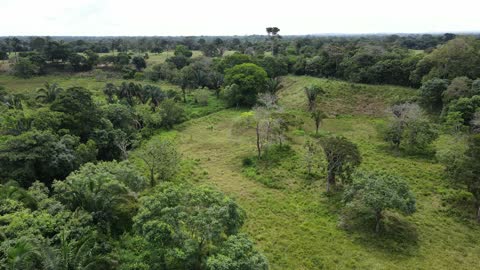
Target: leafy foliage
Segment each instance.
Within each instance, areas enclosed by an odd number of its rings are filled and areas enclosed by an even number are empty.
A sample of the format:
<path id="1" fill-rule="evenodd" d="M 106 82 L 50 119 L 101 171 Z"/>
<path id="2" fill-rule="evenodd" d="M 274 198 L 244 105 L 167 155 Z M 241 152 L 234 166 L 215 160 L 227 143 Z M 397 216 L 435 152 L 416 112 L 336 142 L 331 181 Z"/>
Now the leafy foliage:
<path id="1" fill-rule="evenodd" d="M 353 184 L 345 191 L 344 201 L 353 205 L 357 203 L 370 209 L 375 213 L 376 223 L 375 231 L 378 233 L 380 229 L 380 223 L 383 217 L 382 213 L 386 210 L 397 210 L 406 214 L 413 214 L 416 210 L 414 196 L 409 189 L 407 184 L 399 178 L 395 176 L 383 173 L 367 173 L 366 172 L 355 174 Z"/>

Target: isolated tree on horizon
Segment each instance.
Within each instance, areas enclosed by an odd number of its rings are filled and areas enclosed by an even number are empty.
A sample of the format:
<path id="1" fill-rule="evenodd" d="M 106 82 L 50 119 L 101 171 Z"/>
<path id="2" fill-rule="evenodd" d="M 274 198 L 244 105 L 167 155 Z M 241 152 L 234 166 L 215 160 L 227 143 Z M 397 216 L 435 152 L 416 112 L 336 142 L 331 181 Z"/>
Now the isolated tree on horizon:
<path id="1" fill-rule="evenodd" d="M 267 34 L 271 41 L 271 47 L 272 55 L 276 55 L 276 53 L 275 49 L 277 40 L 281 37 L 278 33 L 281 30 L 277 27 L 267 27 L 266 30 Z"/>

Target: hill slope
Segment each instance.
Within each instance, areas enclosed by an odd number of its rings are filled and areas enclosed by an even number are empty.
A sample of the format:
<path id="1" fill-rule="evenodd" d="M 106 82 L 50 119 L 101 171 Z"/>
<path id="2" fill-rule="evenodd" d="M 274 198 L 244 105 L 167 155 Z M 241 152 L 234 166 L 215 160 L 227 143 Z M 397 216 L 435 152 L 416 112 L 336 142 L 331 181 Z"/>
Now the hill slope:
<path id="1" fill-rule="evenodd" d="M 469 221 L 461 221 L 448 215 L 449 206 L 442 204 L 442 194 L 449 190 L 447 181 L 442 176 L 443 167 L 429 160 L 396 155 L 390 152 L 376 134 L 376 125 L 384 120 L 382 116 L 388 103 L 398 97 L 404 98 L 416 95 L 412 89 L 387 86 L 365 86 L 313 78 L 289 76 L 283 79 L 284 88 L 280 92 L 280 103 L 290 109 L 298 111 L 298 115 L 304 118 L 305 124 L 297 130 L 291 131 L 289 135 L 295 153 L 290 161 L 296 164 L 274 166 L 268 169 L 276 173 L 280 188 L 270 188 L 242 172 L 242 158 L 255 155 L 254 134 L 250 132 L 240 134 L 232 133 L 232 124 L 242 111 L 226 110 L 198 119 L 190 121 L 179 127 L 176 137 L 185 158 L 197 160 L 199 164 L 208 174 L 207 181 L 236 199 L 247 212 L 248 217 L 245 229 L 256 241 L 258 246 L 267 256 L 273 269 L 452 269 L 475 269 L 478 265 L 480 229 Z M 345 230 L 339 227 L 341 202 L 339 196 L 328 197 L 324 192 L 324 175 L 319 173 L 317 182 L 306 181 L 299 173 L 289 173 L 302 170 L 302 146 L 306 133 L 313 129 L 313 123 L 302 110 L 305 106 L 302 87 L 311 83 L 320 83 L 330 92 L 322 102 L 332 118 L 326 119 L 321 131 L 344 135 L 358 144 L 364 159 L 362 169 L 384 169 L 404 177 L 410 184 L 417 196 L 418 211 L 413 216 L 399 218 L 391 214 L 385 234 L 375 236 L 369 228 Z"/>

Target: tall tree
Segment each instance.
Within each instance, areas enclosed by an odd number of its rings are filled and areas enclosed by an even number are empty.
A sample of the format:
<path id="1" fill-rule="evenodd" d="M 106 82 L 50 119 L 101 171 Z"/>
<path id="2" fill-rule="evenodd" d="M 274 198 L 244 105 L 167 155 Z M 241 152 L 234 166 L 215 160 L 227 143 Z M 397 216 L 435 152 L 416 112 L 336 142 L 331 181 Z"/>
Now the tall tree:
<path id="1" fill-rule="evenodd" d="M 336 185 L 336 177 L 341 176 L 343 182 L 348 183 L 355 168 L 360 165 L 362 159 L 357 146 L 343 137 L 338 137 L 328 137 L 320 139 L 320 144 L 323 149 L 327 163 L 327 174 L 326 189 L 328 193 L 331 189 L 331 187 Z"/>
<path id="2" fill-rule="evenodd" d="M 304 91 L 307 98 L 308 106 L 308 110 L 311 112 L 315 109 L 318 97 L 320 95 L 325 93 L 321 86 L 317 85 L 311 85 L 304 88 Z"/>

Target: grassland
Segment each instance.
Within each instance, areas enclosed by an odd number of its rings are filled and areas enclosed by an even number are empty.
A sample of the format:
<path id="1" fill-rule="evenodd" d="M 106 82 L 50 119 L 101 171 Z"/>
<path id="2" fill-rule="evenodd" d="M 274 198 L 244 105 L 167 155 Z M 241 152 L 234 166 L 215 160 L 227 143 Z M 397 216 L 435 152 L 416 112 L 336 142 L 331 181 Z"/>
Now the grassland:
<path id="1" fill-rule="evenodd" d="M 376 126 L 385 121 L 383 116 L 388 103 L 399 98 L 408 98 L 415 95 L 414 90 L 401 87 L 354 85 L 348 83 L 303 77 L 288 77 L 283 80 L 285 86 L 280 93 L 280 102 L 289 109 L 296 110 L 304 118 L 303 133 L 293 129 L 289 135 L 295 154 L 288 160 L 297 164 L 281 164 L 268 170 L 278 171 L 280 181 L 285 181 L 281 188 L 271 188 L 245 175 L 241 162 L 243 158 L 255 155 L 254 132 L 232 133 L 232 124 L 242 111 L 226 110 L 198 119 L 190 121 L 177 128 L 176 138 L 185 158 L 195 160 L 208 175 L 202 182 L 212 184 L 236 199 L 249 215 L 244 230 L 252 236 L 261 250 L 267 255 L 273 269 L 477 269 L 478 265 L 480 230 L 476 224 L 451 215 L 443 194 L 450 189 L 448 181 L 444 178 L 442 166 L 426 158 L 405 156 L 388 150 L 387 145 L 378 138 Z M 320 172 L 317 181 L 306 180 L 299 172 L 303 170 L 301 159 L 304 134 L 312 131 L 313 125 L 304 113 L 300 112 L 304 107 L 302 87 L 314 82 L 321 84 L 329 92 L 323 102 L 324 106 L 334 111 L 323 125 L 322 131 L 343 135 L 358 144 L 363 156 L 362 169 L 383 169 L 402 176 L 407 180 L 416 194 L 418 211 L 410 217 L 399 217 L 393 213 L 389 216 L 384 233 L 375 236 L 370 227 L 354 227 L 347 230 L 341 227 L 341 202 L 338 195 L 328 196 L 324 193 L 324 174 Z"/>
<path id="2" fill-rule="evenodd" d="M 28 79 L 21 79 L 10 75 L 0 74 L 0 86 L 4 86 L 8 92 L 23 95 L 30 98 L 34 98 L 37 94 L 36 90 L 44 86 L 44 82 L 56 83 L 64 89 L 69 87 L 78 86 L 88 89 L 92 92 L 94 97 L 97 102 L 105 102 L 105 97 L 103 93 L 103 89 L 108 82 L 118 85 L 124 82 L 131 82 L 145 84 L 155 85 L 165 90 L 172 89 L 181 92 L 178 86 L 162 81 L 156 82 L 146 81 L 126 80 L 116 76 L 110 77 L 108 73 L 102 73 L 99 75 L 93 72 L 87 72 L 85 73 L 79 73 L 70 75 L 66 74 L 43 76 L 39 76 Z M 208 106 L 202 106 L 194 103 L 192 95 L 190 93 L 187 97 L 188 102 L 185 106 L 186 114 L 189 119 L 196 118 L 224 109 L 225 105 L 223 101 L 219 100 L 212 95 L 209 98 Z"/>

